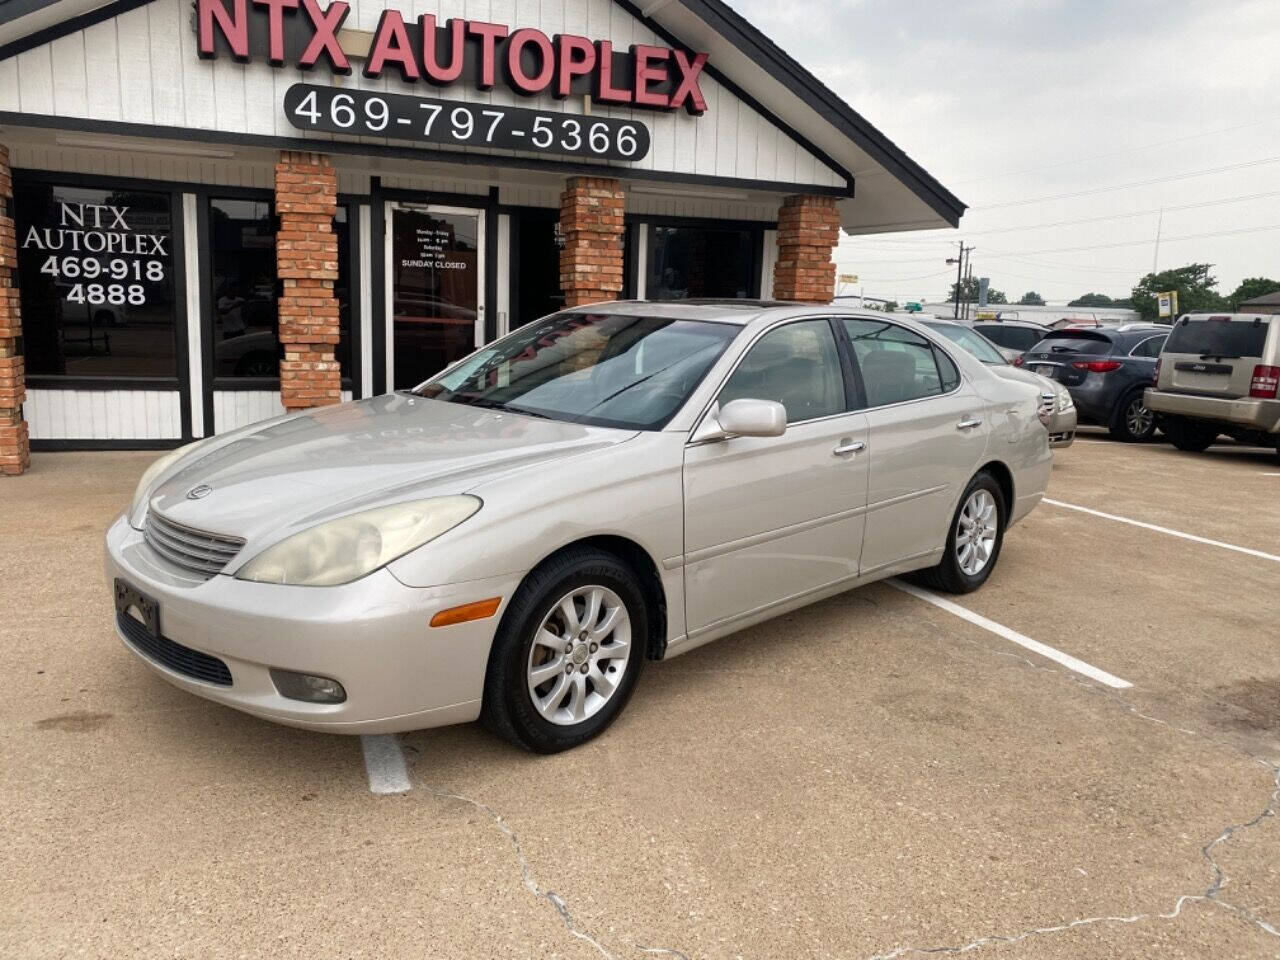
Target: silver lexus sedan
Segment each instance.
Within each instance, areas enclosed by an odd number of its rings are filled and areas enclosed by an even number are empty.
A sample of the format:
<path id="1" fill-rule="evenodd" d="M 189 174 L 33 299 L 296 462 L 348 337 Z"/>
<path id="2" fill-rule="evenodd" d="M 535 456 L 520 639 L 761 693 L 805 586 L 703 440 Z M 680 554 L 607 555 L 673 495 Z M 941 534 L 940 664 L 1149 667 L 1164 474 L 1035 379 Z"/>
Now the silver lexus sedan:
<path id="1" fill-rule="evenodd" d="M 106 534 L 107 576 L 114 589 L 117 630 L 127 646 L 165 679 L 198 695 L 282 724 L 342 733 L 392 732 L 482 719 L 499 736 L 537 752 L 563 751 L 599 733 L 623 710 L 648 659 L 662 659 L 864 583 L 903 573 L 946 592 L 974 591 L 992 574 L 1006 530 L 1039 503 L 1050 475 L 1051 455 L 1037 387 L 997 376 L 967 351 L 911 320 L 831 307 L 730 301 L 597 304 L 549 316 L 481 349 L 413 390 L 289 415 L 197 442 L 163 457 L 144 473 L 131 505 Z"/>

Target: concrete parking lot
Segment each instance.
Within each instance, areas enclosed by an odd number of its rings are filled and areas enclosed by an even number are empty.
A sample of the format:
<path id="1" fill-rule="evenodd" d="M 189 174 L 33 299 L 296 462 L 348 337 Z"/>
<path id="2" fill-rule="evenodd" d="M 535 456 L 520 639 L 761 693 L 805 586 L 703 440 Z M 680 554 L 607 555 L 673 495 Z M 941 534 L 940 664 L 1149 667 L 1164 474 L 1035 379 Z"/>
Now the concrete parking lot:
<path id="1" fill-rule="evenodd" d="M 134 660 L 115 637 L 101 566 L 101 536 L 151 457 L 142 453 L 36 454 L 30 476 L 0 484 L 3 529 L 0 657 L 11 691 L 1 702 L 0 955 L 9 958 L 99 957 L 550 958 L 887 958 L 962 953 L 994 957 L 1280 957 L 1280 466 L 1263 452 L 1221 447 L 1196 457 L 1164 445 L 1124 446 L 1091 434 L 1058 455 L 1048 502 L 1008 536 L 999 567 L 986 587 L 948 610 L 887 583 L 861 589 L 649 668 L 627 711 L 605 736 L 569 754 L 541 758 L 517 752 L 472 726 L 413 733 L 381 745 L 330 736 L 275 727 L 174 690 Z M 374 794 L 387 748 L 406 758 L 409 792 Z"/>

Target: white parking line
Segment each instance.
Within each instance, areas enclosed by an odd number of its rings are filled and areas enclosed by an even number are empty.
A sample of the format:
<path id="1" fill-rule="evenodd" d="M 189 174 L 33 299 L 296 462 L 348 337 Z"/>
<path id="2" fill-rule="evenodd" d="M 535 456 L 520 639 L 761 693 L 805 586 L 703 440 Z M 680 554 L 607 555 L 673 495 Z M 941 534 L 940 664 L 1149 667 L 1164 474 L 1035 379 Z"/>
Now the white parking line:
<path id="1" fill-rule="evenodd" d="M 1131 683 L 1052 647 L 1032 639 L 940 596 L 930 591 L 896 579 L 885 581 L 892 586 L 1031 651 L 1056 662 L 1073 671 L 1115 689 L 1126 689 L 1132 687 Z"/>
<path id="2" fill-rule="evenodd" d="M 360 738 L 370 791 L 377 795 L 407 794 L 411 789 L 404 756 L 396 736 L 391 734 L 365 735 Z"/>
<path id="3" fill-rule="evenodd" d="M 1210 539 L 1152 524 L 1082 506 L 1044 498 L 1043 503 L 1077 511 L 1117 522 L 1123 523 L 1198 543 L 1236 552 L 1264 560 L 1280 563 L 1280 556 L 1249 548 Z"/>

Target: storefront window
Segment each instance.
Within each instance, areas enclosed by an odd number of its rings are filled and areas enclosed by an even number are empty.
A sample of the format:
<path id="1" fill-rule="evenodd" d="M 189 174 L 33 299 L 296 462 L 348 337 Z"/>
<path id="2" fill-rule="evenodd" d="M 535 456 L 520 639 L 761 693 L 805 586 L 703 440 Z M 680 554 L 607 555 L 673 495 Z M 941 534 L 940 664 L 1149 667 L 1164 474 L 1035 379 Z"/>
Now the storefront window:
<path id="1" fill-rule="evenodd" d="M 215 370 L 218 378 L 278 378 L 281 351 L 278 336 L 275 219 L 270 201 L 212 197 L 209 201 L 209 227 L 212 264 Z M 334 347 L 343 380 L 351 376 L 351 344 L 352 290 L 350 264 L 350 228 L 347 206 L 338 206 L 333 228 L 337 241 L 338 278 L 333 287 L 339 306 L 339 343 Z"/>
<path id="2" fill-rule="evenodd" d="M 209 201 L 210 255 L 212 259 L 212 282 L 214 361 L 215 375 L 219 377 L 279 377 L 279 352 L 277 334 L 275 225 L 270 201 L 211 197 Z"/>
<path id="3" fill-rule="evenodd" d="M 754 233 L 749 230 L 714 229 L 650 225 L 648 232 L 646 298 L 652 300 L 671 300 L 697 298 L 746 298 L 752 296 L 755 285 Z"/>
<path id="4" fill-rule="evenodd" d="M 67 186 L 21 178 L 13 185 L 26 371 L 29 376 L 122 377 L 176 377 L 178 373 L 174 283 L 175 256 L 170 195 L 162 192 Z"/>

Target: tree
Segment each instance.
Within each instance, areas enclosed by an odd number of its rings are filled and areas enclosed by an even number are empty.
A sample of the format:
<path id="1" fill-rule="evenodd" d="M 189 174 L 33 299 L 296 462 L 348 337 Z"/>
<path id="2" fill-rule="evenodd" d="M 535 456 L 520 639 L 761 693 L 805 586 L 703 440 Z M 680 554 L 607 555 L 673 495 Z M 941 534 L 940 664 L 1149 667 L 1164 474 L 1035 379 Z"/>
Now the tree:
<path id="1" fill-rule="evenodd" d="M 890 300 L 885 302 L 883 308 L 885 312 L 894 312 L 898 309 L 899 305 L 896 301 Z"/>
<path id="2" fill-rule="evenodd" d="M 962 287 L 961 302 L 969 302 L 976 303 L 978 299 L 978 291 L 979 283 L 977 278 L 966 278 Z M 991 287 L 988 291 L 987 303 L 992 304 L 1008 304 L 1007 296 L 1002 292 Z M 952 283 L 949 296 L 952 302 L 956 301 L 958 284 Z"/>
<path id="3" fill-rule="evenodd" d="M 1228 299 L 1230 308 L 1234 311 L 1238 310 L 1243 302 L 1272 293 L 1280 292 L 1280 281 L 1259 277 L 1244 279 Z"/>
<path id="4" fill-rule="evenodd" d="M 1180 312 L 1214 311 L 1227 309 L 1227 301 L 1214 290 L 1218 282 L 1210 273 L 1213 265 L 1196 263 L 1171 270 L 1146 274 L 1133 289 L 1131 299 L 1133 309 L 1137 310 L 1144 321 L 1153 322 L 1159 320 L 1157 294 L 1177 290 Z"/>
<path id="5" fill-rule="evenodd" d="M 1018 303 L 1020 305 L 1026 305 L 1045 306 L 1045 300 L 1036 292 L 1030 290 L 1022 296 Z"/>
<path id="6" fill-rule="evenodd" d="M 1113 306 L 1116 302 L 1106 295 L 1095 293 L 1088 293 L 1083 296 L 1070 302 L 1067 306 L 1074 307 L 1106 307 Z"/>

